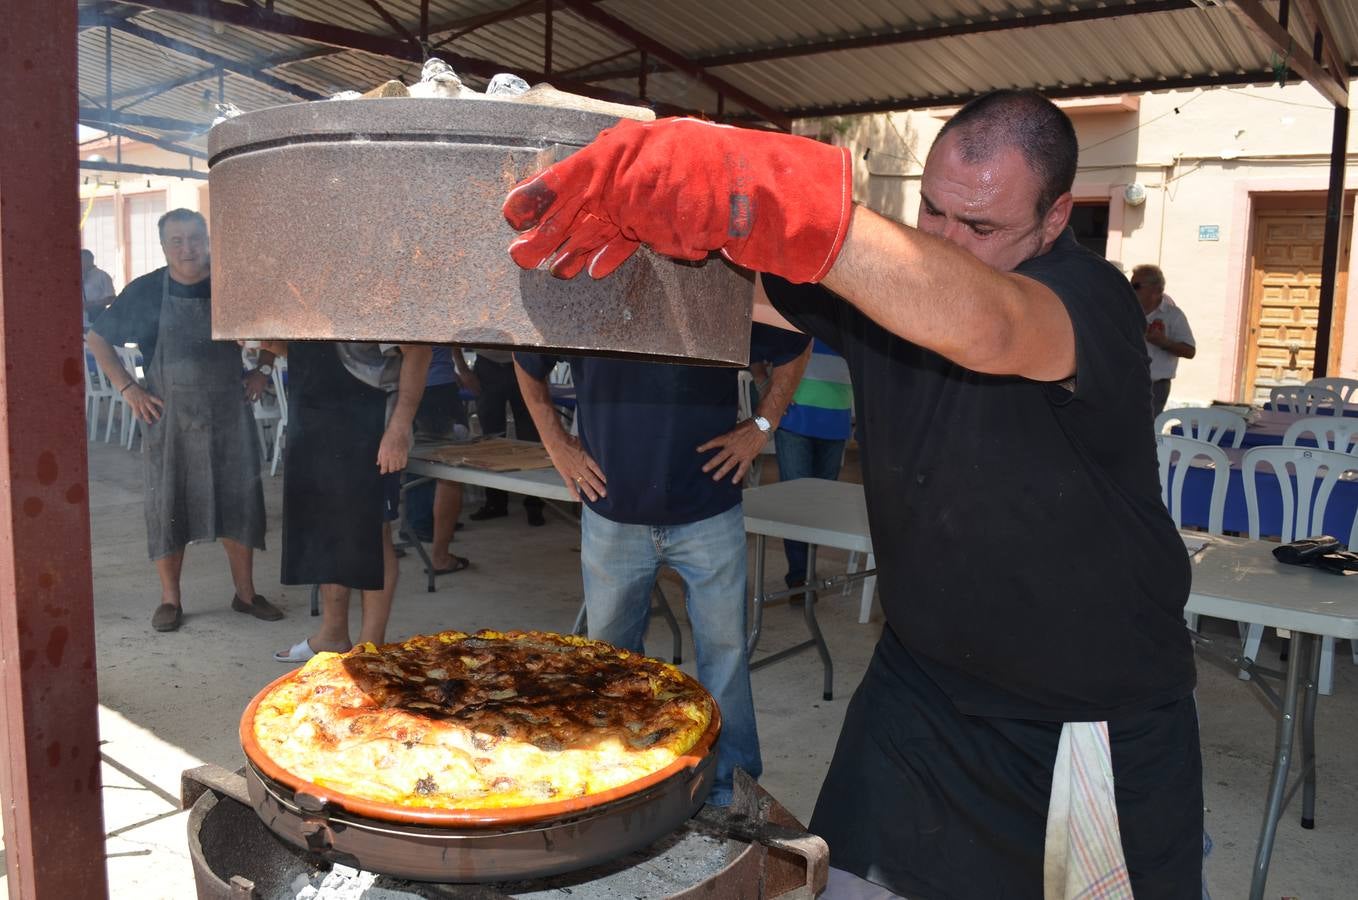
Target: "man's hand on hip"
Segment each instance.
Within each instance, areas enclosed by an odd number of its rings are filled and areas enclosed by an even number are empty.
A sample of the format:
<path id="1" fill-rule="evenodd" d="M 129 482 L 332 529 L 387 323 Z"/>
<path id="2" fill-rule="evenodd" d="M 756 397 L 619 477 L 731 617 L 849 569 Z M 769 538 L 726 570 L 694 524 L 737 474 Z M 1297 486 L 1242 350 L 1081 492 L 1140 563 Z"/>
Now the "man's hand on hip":
<path id="1" fill-rule="evenodd" d="M 646 124 L 628 120 L 602 132 L 592 144 L 514 187 L 502 208 L 509 225 L 526 233 L 511 244 L 510 255 L 523 268 L 535 268 L 556 254 L 549 271 L 566 279 L 586 270 L 599 279 L 617 269 L 643 242 L 662 255 L 698 261 L 716 249 L 737 265 L 800 282 L 818 281 L 829 271 L 843 244 L 852 211 L 851 166 L 847 150 L 796 136 L 745 129 L 685 118 L 669 118 Z"/>
<path id="2" fill-rule="evenodd" d="M 752 462 L 759 454 L 768 440 L 768 435 L 757 427 L 752 420 L 748 419 L 738 424 L 734 429 L 699 446 L 696 451 L 700 453 L 715 449 L 719 451 L 701 467 L 703 472 L 713 472 L 713 480 L 718 481 L 730 473 L 732 484 L 739 484 L 744 478 Z"/>
<path id="3" fill-rule="evenodd" d="M 554 466 L 576 502 L 581 502 L 582 496 L 593 502 L 606 496 L 606 479 L 601 467 L 582 447 L 578 437 L 568 435 L 560 439 L 543 443 Z"/>
<path id="4" fill-rule="evenodd" d="M 121 395 L 131 410 L 135 418 L 148 425 L 154 424 L 159 420 L 164 408 L 164 401 L 149 392 L 134 382 L 128 385 Z"/>

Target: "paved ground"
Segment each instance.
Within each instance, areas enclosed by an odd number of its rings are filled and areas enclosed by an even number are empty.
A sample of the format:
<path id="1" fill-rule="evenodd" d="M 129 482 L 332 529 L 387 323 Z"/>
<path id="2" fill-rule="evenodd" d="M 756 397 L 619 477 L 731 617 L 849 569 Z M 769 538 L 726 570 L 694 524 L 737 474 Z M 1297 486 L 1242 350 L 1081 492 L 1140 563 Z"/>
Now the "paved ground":
<path id="1" fill-rule="evenodd" d="M 186 618 L 179 633 L 156 634 L 148 626 L 157 598 L 154 571 L 145 558 L 140 456 L 100 443 L 91 445 L 91 492 L 105 809 L 111 892 L 116 899 L 191 898 L 195 894 L 186 845 L 186 815 L 177 810 L 180 771 L 206 761 L 234 769 L 244 762 L 235 732 L 239 714 L 254 692 L 286 670 L 270 656 L 309 633 L 308 592 L 279 587 L 277 543 L 281 478 L 267 481 L 271 548 L 255 562 L 259 589 L 289 614 L 281 623 L 263 623 L 228 609 L 232 591 L 219 547 L 191 547 L 184 570 Z M 516 503 L 509 518 L 467 525 L 455 548 L 474 562 L 469 570 L 441 578 L 438 592 L 427 594 L 417 560 L 407 557 L 388 637 L 393 639 L 437 629 L 517 628 L 570 629 L 580 601 L 578 530 L 566 517 L 549 515 L 547 528 L 528 528 Z M 813 653 L 755 672 L 753 680 L 765 761 L 764 786 L 801 818 L 809 817 L 850 693 L 860 677 L 880 628 L 880 618 L 868 625 L 856 624 L 856 595 L 823 602 L 821 617 L 836 663 L 836 699 L 820 700 L 820 666 Z M 1207 664 L 1199 665 L 1208 826 L 1216 846 L 1207 868 L 1211 890 L 1218 899 L 1246 897 L 1272 751 L 1273 718 L 1252 687 Z M 1303 831 L 1290 811 L 1280 829 L 1267 896 L 1327 900 L 1354 897 L 1352 859 L 1358 840 L 1358 670 L 1341 644 L 1334 697 L 1320 698 L 1318 737 L 1321 773 L 1316 831 Z M 774 649 L 801 639 L 801 619 L 777 607 L 769 611 L 763 649 Z M 669 636 L 662 622 L 651 630 L 650 649 L 667 652 Z M 844 555 L 831 552 L 821 555 L 828 569 L 843 569 Z M 1276 643 L 1264 655 L 1276 663 Z M 693 658 L 685 629 L 686 658 Z"/>

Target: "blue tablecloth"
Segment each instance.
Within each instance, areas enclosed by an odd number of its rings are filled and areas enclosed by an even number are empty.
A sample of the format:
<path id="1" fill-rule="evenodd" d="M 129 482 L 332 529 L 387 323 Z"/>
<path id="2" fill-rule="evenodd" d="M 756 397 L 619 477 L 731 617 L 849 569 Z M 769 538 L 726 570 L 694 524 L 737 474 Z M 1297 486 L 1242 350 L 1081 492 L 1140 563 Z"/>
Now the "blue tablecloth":
<path id="1" fill-rule="evenodd" d="M 1191 466 L 1185 480 L 1182 503 L 1182 524 L 1206 529 L 1214 472 L 1211 468 Z M 1340 481 L 1335 486 L 1326 509 L 1324 532 L 1346 542 L 1353 527 L 1355 516 L 1358 512 L 1358 481 Z M 1278 483 L 1271 467 L 1263 466 L 1256 470 L 1255 476 L 1260 512 L 1261 536 L 1281 535 L 1282 506 Z M 1248 516 L 1239 461 L 1243 451 L 1227 451 L 1232 463 L 1227 490 L 1223 522 L 1224 531 L 1248 534 Z"/>

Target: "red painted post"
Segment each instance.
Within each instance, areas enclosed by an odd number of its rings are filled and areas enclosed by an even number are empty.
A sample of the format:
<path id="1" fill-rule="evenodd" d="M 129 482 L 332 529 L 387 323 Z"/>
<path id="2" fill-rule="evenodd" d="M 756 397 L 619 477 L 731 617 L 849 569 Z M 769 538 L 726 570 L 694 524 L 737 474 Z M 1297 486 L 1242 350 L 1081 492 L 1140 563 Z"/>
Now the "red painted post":
<path id="1" fill-rule="evenodd" d="M 76 3 L 45 0 L 0 0 L 0 193 L 0 713 L 0 778 L 9 894 L 12 900 L 106 897 L 105 840 L 101 807 L 85 426 L 83 414 L 84 355 L 80 333 L 80 277 L 78 229 Z"/>

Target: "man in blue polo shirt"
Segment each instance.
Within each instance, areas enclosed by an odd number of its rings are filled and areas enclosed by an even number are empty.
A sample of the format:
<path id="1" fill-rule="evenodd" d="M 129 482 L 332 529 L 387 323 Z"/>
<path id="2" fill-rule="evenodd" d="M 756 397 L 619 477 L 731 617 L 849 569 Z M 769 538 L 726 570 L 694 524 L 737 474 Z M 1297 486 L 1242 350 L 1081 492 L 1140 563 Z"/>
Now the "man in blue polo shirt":
<path id="1" fill-rule="evenodd" d="M 715 783 L 708 802 L 727 806 L 731 800 L 733 769 L 738 766 L 757 778 L 762 770 L 746 654 L 746 546 L 740 482 L 793 396 L 809 356 L 809 337 L 756 324 L 751 336 L 751 359 L 772 362 L 771 385 L 752 418 L 736 424 L 738 370 L 588 357 L 570 359 L 577 396 L 578 438 L 567 434 L 553 409 L 546 379 L 555 359 L 538 354 L 515 354 L 518 377 L 527 406 L 555 466 L 577 500 L 583 501 L 581 550 L 583 579 L 590 636 L 640 653 L 649 617 L 651 592 L 660 565 L 668 565 L 682 577 L 696 649 L 699 679 L 716 699 L 723 718 Z"/>

